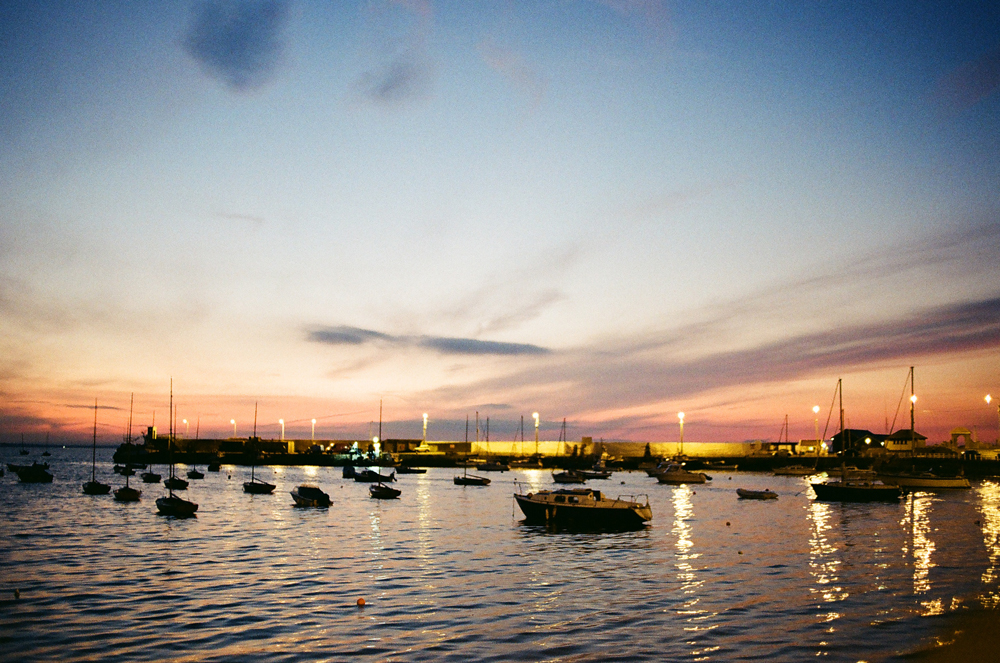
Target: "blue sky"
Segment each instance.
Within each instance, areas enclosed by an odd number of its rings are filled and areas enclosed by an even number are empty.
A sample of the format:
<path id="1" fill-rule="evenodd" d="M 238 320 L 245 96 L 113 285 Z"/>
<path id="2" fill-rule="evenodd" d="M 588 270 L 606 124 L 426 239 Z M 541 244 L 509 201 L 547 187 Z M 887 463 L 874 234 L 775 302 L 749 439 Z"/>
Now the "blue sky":
<path id="1" fill-rule="evenodd" d="M 0 436 L 87 428 L 78 406 L 98 397 L 109 404 L 107 427 L 117 430 L 132 391 L 144 418 L 161 409 L 171 375 L 187 415 L 205 418 L 206 432 L 224 433 L 230 419 L 261 401 L 266 421 L 323 419 L 327 436 L 361 434 L 383 400 L 402 437 L 418 434 L 422 412 L 430 412 L 442 436 L 459 436 L 466 414 L 480 409 L 508 427 L 537 410 L 554 433 L 565 416 L 581 436 L 664 440 L 676 434 L 676 411 L 687 411 L 687 439 L 724 440 L 774 436 L 789 411 L 794 435 L 811 436 L 812 410 L 843 376 L 855 425 L 881 432 L 910 364 L 927 390 L 920 421 L 935 440 L 955 426 L 995 426 L 982 397 L 996 385 L 1000 313 L 997 253 L 1000 13 L 992 3 L 691 3 L 636 0 L 452 3 L 394 2 L 5 3 L 0 14 L 0 345 Z"/>

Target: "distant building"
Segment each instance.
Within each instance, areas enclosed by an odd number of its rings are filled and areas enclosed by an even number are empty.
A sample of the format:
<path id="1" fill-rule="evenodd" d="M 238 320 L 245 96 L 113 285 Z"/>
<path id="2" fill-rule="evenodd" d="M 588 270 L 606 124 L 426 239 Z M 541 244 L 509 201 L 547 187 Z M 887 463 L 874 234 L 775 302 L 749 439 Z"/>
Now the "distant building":
<path id="1" fill-rule="evenodd" d="M 885 438 L 885 447 L 889 452 L 907 454 L 911 454 L 916 451 L 925 448 L 927 437 L 920 434 L 911 429 L 900 429 Z"/>

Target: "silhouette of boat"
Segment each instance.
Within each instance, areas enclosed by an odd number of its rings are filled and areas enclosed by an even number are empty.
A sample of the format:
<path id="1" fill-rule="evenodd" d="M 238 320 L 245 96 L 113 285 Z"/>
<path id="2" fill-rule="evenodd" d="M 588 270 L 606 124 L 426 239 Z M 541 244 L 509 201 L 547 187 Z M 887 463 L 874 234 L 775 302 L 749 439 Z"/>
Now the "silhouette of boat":
<path id="1" fill-rule="evenodd" d="M 8 468 L 16 474 L 22 483 L 51 483 L 53 479 L 53 475 L 47 471 L 48 467 L 48 463 L 39 463 L 35 462 L 31 465 L 20 465 L 8 464 Z"/>
<path id="2" fill-rule="evenodd" d="M 132 502 L 139 501 L 141 494 L 140 490 L 130 487 L 129 482 L 129 478 L 133 473 L 125 475 L 126 481 L 125 486 L 119 488 L 114 491 L 114 496 L 116 501 L 125 502 Z M 134 396 L 130 400 L 130 411 L 126 438 L 126 442 L 131 442 L 132 414 L 132 408 Z M 141 466 L 145 469 L 145 464 Z"/>
<path id="3" fill-rule="evenodd" d="M 931 472 L 879 472 L 877 476 L 884 483 L 910 489 L 936 490 L 941 489 L 967 489 L 971 488 L 970 482 L 963 476 L 940 476 Z"/>
<path id="4" fill-rule="evenodd" d="M 156 505 L 159 514 L 180 518 L 193 517 L 198 509 L 198 504 L 173 495 L 174 486 L 181 485 L 183 489 L 187 487 L 187 482 L 174 476 L 174 468 L 172 452 L 172 442 L 174 435 L 174 411 L 172 393 L 172 380 L 171 378 L 170 399 L 170 429 L 168 435 L 168 453 L 170 477 L 163 483 L 168 490 L 168 495 L 157 498 Z"/>
<path id="5" fill-rule="evenodd" d="M 84 483 L 82 487 L 84 493 L 90 495 L 104 495 L 109 493 L 111 489 L 110 485 L 101 483 L 96 480 L 96 436 L 97 414 L 97 400 L 95 400 L 93 437 L 92 458 L 92 480 Z"/>
<path id="6" fill-rule="evenodd" d="M 378 499 L 393 499 L 398 498 L 402 491 L 380 483 L 376 483 L 369 486 L 370 497 Z"/>
<path id="7" fill-rule="evenodd" d="M 553 473 L 552 476 L 554 482 L 562 484 L 583 484 L 587 479 L 583 475 L 573 470 L 568 470 L 558 473 Z"/>
<path id="8" fill-rule="evenodd" d="M 391 482 L 395 481 L 395 470 L 388 475 L 383 475 L 370 469 L 366 469 L 360 472 L 356 472 L 353 477 L 354 481 L 359 482 L 366 482 L 370 483 L 383 482 Z"/>
<path id="9" fill-rule="evenodd" d="M 290 492 L 296 506 L 305 507 L 328 507 L 332 504 L 329 495 L 317 487 L 310 485 L 301 485 Z"/>
<path id="10" fill-rule="evenodd" d="M 427 469 L 423 468 L 417 468 L 403 465 L 396 468 L 396 472 L 399 474 L 423 474 L 427 473 Z"/>
<path id="11" fill-rule="evenodd" d="M 736 492 L 740 498 L 745 499 L 767 500 L 774 499 L 778 499 L 778 494 L 768 489 L 762 490 L 753 490 L 738 488 Z"/>
<path id="12" fill-rule="evenodd" d="M 664 484 L 676 485 L 691 484 L 704 484 L 709 478 L 707 474 L 700 472 L 695 472 L 687 470 L 679 463 L 674 462 L 668 464 L 655 475 L 659 483 Z"/>
<path id="13" fill-rule="evenodd" d="M 187 471 L 187 475 L 189 479 L 197 480 L 204 479 L 205 474 L 201 472 L 195 467 L 191 467 L 193 468 Z"/>

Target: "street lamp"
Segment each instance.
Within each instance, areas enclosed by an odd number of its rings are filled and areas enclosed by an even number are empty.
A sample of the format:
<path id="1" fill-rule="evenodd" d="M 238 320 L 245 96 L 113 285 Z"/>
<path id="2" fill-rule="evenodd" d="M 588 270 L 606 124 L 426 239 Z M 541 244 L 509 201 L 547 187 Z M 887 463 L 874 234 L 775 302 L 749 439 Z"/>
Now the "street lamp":
<path id="1" fill-rule="evenodd" d="M 235 438 L 237 437 L 236 424 L 235 419 L 231 419 L 231 422 L 230 422 L 233 426 L 233 437 Z"/>
<path id="2" fill-rule="evenodd" d="M 684 419 L 685 415 L 684 412 L 679 412 L 678 415 L 679 419 L 680 431 L 680 443 L 679 448 L 680 455 L 683 455 L 683 435 Z"/>
<path id="3" fill-rule="evenodd" d="M 314 442 L 315 438 L 315 428 L 316 420 L 314 417 L 311 421 L 312 427 L 311 438 Z"/>
<path id="4" fill-rule="evenodd" d="M 539 442 L 539 413 L 535 411 L 532 415 L 534 419 L 535 427 L 535 455 L 537 456 L 539 452 L 538 450 Z"/>
<path id="5" fill-rule="evenodd" d="M 283 419 L 279 419 L 279 423 L 281 426 L 281 441 L 284 441 L 285 429 L 284 425 L 285 423 Z"/>
<path id="6" fill-rule="evenodd" d="M 423 445 L 426 445 L 426 436 L 428 417 L 428 413 L 423 413 L 423 438 L 422 436 Z"/>
<path id="7" fill-rule="evenodd" d="M 185 427 L 185 438 L 189 437 L 189 423 L 187 419 L 183 419 L 182 422 L 184 423 Z"/>
<path id="8" fill-rule="evenodd" d="M 814 413 L 814 427 L 815 431 L 814 436 L 817 446 L 816 450 L 816 454 L 819 455 L 820 450 L 819 448 L 822 443 L 818 436 L 818 414 L 820 410 L 820 406 L 816 405 L 811 409 Z"/>

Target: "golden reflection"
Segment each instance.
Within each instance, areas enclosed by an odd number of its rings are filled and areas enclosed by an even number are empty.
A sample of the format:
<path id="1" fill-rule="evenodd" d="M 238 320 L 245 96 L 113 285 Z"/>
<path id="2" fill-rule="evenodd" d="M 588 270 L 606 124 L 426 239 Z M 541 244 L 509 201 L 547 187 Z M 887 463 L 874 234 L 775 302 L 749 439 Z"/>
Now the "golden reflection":
<path id="1" fill-rule="evenodd" d="M 936 547 L 933 541 L 929 537 L 931 530 L 930 521 L 931 503 L 932 497 L 926 493 L 913 493 L 907 508 L 910 528 L 912 533 L 913 583 L 913 590 L 915 594 L 924 594 L 930 591 L 931 585 L 929 577 L 930 569 L 935 566 L 932 557 Z M 924 602 L 923 605 L 931 611 L 923 613 L 927 615 L 939 613 L 932 611 L 940 609 L 940 605 L 933 607 L 933 602 Z"/>
<path id="2" fill-rule="evenodd" d="M 982 514 L 980 524 L 982 528 L 985 549 L 989 559 L 989 566 L 982 575 L 982 583 L 987 586 L 983 599 L 984 603 L 989 607 L 995 608 L 1000 607 L 1000 594 L 997 590 L 996 585 L 998 578 L 998 565 L 1000 565 L 1000 484 L 992 481 L 983 481 L 976 489 Z"/>
<path id="3" fill-rule="evenodd" d="M 318 473 L 318 466 L 303 466 L 302 469 L 305 476 L 312 478 L 316 477 Z"/>
<path id="4" fill-rule="evenodd" d="M 530 492 L 536 492 L 542 488 L 543 484 L 543 478 L 545 473 L 540 469 L 525 469 L 520 470 L 524 476 L 523 482 L 527 483 Z"/>
<path id="5" fill-rule="evenodd" d="M 824 602 L 829 603 L 845 600 L 849 595 L 838 583 L 840 579 L 838 574 L 843 563 L 839 557 L 837 548 L 829 541 L 829 533 L 831 529 L 832 509 L 831 504 L 815 501 L 811 501 L 808 508 L 808 516 L 811 526 L 809 542 L 810 552 L 809 564 L 810 574 L 814 577 L 817 587 L 810 587 L 810 593 L 818 593 Z M 840 614 L 831 610 L 824 615 L 822 621 L 830 622 L 839 618 Z"/>
<path id="6" fill-rule="evenodd" d="M 700 626 L 696 623 L 709 617 L 706 610 L 696 607 L 700 600 L 695 591 L 705 582 L 698 580 L 692 562 L 701 556 L 695 549 L 690 522 L 694 514 L 691 498 L 693 491 L 688 485 L 681 485 L 673 488 L 672 497 L 675 517 L 671 532 L 675 537 L 676 559 L 675 566 L 682 593 L 690 595 L 676 613 L 684 616 L 687 623 L 683 630 L 690 631 L 699 631 L 714 627 Z"/>

